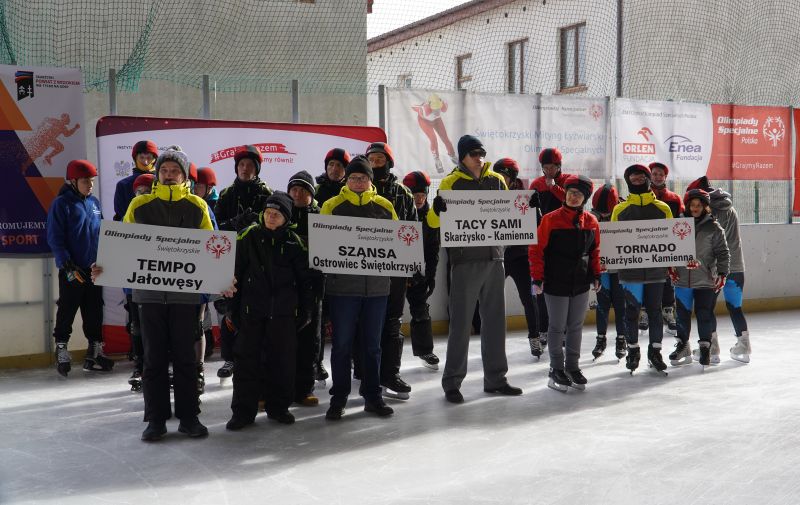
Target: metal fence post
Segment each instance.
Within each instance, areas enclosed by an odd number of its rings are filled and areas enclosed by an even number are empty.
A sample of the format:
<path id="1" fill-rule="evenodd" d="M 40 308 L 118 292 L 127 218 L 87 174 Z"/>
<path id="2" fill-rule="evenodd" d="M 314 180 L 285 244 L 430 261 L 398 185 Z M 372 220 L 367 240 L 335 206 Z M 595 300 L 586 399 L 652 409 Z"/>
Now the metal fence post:
<path id="1" fill-rule="evenodd" d="M 759 224 L 759 208 L 760 204 L 759 199 L 760 199 L 759 188 L 759 182 L 757 179 L 754 183 L 754 222 Z"/>
<path id="2" fill-rule="evenodd" d="M 52 266 L 50 257 L 44 257 L 42 260 L 42 276 L 43 316 L 44 346 L 45 352 L 49 354 L 53 352 L 51 337 L 53 330 L 53 304 L 52 281 Z"/>
<path id="3" fill-rule="evenodd" d="M 794 216 L 793 209 L 794 202 L 793 193 L 794 185 L 793 180 L 794 168 L 798 160 L 792 158 L 796 152 L 796 135 L 792 134 L 791 138 L 792 143 L 789 160 L 790 162 L 790 177 L 786 180 L 787 188 L 787 223 L 792 225 Z M 789 108 L 790 122 L 791 126 L 790 131 L 794 133 L 797 126 L 794 122 L 794 107 L 790 106 Z"/>
<path id="4" fill-rule="evenodd" d="M 379 123 L 379 127 L 385 131 L 386 129 L 386 120 L 385 97 L 385 85 L 382 84 L 378 86 L 378 101 Z"/>
<path id="5" fill-rule="evenodd" d="M 210 94 L 209 77 L 206 73 L 202 77 L 202 114 L 204 119 L 210 119 Z"/>
<path id="6" fill-rule="evenodd" d="M 299 85 L 298 80 L 295 79 L 291 81 L 291 95 L 292 117 L 292 123 L 299 123 Z"/>
<path id="7" fill-rule="evenodd" d="M 109 115 L 117 115 L 116 92 L 116 73 L 115 69 L 111 68 L 109 70 L 108 84 L 109 102 Z"/>

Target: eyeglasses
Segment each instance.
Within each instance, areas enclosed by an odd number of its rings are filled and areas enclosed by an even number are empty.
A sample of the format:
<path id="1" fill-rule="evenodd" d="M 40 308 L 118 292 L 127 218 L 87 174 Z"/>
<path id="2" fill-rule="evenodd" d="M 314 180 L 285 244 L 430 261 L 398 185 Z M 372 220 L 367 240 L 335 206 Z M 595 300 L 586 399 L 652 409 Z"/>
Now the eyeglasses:
<path id="1" fill-rule="evenodd" d="M 359 183 L 369 182 L 370 180 L 369 176 L 363 175 L 352 175 L 348 177 L 348 181 Z"/>
<path id="2" fill-rule="evenodd" d="M 486 150 L 473 150 L 468 153 L 469 156 L 475 158 L 485 158 L 486 154 Z"/>

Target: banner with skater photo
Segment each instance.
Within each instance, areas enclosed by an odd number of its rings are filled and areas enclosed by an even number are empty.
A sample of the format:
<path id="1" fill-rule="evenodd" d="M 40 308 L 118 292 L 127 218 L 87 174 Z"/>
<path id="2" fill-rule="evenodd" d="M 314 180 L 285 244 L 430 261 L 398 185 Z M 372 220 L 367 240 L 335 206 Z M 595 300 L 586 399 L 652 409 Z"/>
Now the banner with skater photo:
<path id="1" fill-rule="evenodd" d="M 65 181 L 66 166 L 72 159 L 86 159 L 83 111 L 83 87 L 80 69 L 0 65 L 0 158 L 0 169 L 4 175 L 3 198 L 0 202 L 0 255 L 31 254 L 45 254 L 50 252 L 46 239 L 45 223 L 48 210 Z"/>
<path id="2" fill-rule="evenodd" d="M 446 190 L 438 192 L 447 204 L 447 210 L 440 213 L 440 234 L 442 247 L 475 247 L 493 245 L 527 245 L 537 243 L 537 230 L 536 213 L 529 205 L 532 191 L 526 190 L 503 191 L 460 191 Z"/>
<path id="3" fill-rule="evenodd" d="M 662 219 L 650 220 L 608 222 L 600 222 L 600 262 L 603 267 L 610 270 L 676 266 L 685 266 L 688 261 L 695 259 L 696 252 L 695 247 L 694 218 L 678 218 L 666 220 Z"/>

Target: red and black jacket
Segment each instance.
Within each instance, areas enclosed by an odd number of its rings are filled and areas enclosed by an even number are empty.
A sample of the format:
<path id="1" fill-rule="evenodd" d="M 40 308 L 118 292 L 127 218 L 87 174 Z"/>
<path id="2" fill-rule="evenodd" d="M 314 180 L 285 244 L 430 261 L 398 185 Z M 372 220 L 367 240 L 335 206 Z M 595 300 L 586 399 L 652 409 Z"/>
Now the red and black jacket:
<path id="1" fill-rule="evenodd" d="M 545 177 L 541 176 L 533 180 L 529 189 L 534 189 L 539 193 L 540 208 L 543 215 L 559 209 L 565 200 L 565 193 L 564 184 L 569 174 L 560 173 L 555 179 L 553 185 L 548 188 Z"/>
<path id="2" fill-rule="evenodd" d="M 537 231 L 538 243 L 529 246 L 529 258 L 531 276 L 534 282 L 543 282 L 543 289 L 545 293 L 556 296 L 574 296 L 588 291 L 592 282 L 600 277 L 600 262 L 599 257 L 600 231 L 597 219 L 589 212 L 579 211 L 563 206 L 543 217 Z"/>
<path id="3" fill-rule="evenodd" d="M 664 187 L 659 189 L 654 186 L 650 186 L 657 199 L 667 204 L 671 209 L 673 217 L 678 217 L 684 214 L 684 204 L 681 197 L 677 194 Z"/>

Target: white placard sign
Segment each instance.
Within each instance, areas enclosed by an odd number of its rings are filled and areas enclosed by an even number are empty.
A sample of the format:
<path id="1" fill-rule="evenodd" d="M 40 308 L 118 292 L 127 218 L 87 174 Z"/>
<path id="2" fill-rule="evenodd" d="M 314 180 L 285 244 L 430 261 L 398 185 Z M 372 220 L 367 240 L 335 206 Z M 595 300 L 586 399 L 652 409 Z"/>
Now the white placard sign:
<path id="1" fill-rule="evenodd" d="M 696 254 L 695 245 L 694 218 L 679 218 L 631 221 L 600 222 L 600 264 L 609 270 L 677 266 L 685 266 L 688 261 L 694 259 Z"/>
<path id="2" fill-rule="evenodd" d="M 530 208 L 529 203 L 532 191 L 528 190 L 461 191 L 457 190 L 445 190 L 438 193 L 446 202 L 447 210 L 440 214 L 441 247 L 470 247 L 496 245 L 522 245 L 535 244 L 537 240 L 536 212 Z"/>
<path id="3" fill-rule="evenodd" d="M 236 232 L 203 230 L 125 223 L 104 220 L 101 225 L 97 264 L 103 267 L 103 272 L 97 279 L 97 285 L 161 291 L 216 294 L 230 287 L 234 274 L 236 246 Z"/>
<path id="4" fill-rule="evenodd" d="M 400 277 L 412 277 L 414 272 L 424 272 L 424 254 L 422 240 L 422 223 L 415 221 L 399 221 L 338 216 L 309 214 L 309 267 L 328 273 Z"/>

